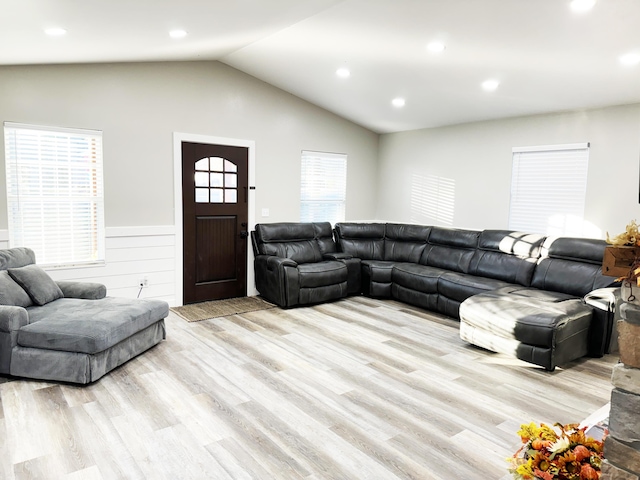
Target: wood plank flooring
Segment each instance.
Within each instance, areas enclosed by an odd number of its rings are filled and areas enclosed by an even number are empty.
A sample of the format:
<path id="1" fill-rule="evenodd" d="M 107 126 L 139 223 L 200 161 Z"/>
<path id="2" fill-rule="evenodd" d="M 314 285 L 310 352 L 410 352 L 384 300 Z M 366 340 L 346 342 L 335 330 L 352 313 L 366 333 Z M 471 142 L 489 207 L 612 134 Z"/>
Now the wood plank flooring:
<path id="1" fill-rule="evenodd" d="M 86 387 L 0 377 L 0 479 L 40 479 L 90 480 L 105 479 L 390 479 L 485 480 L 508 478 L 505 460 L 520 444 L 516 433 L 521 422 L 579 422 L 609 401 L 611 370 L 618 358 L 612 354 L 601 359 L 583 359 L 553 373 L 470 346 L 458 339 L 458 322 L 392 301 L 357 297 L 309 308 L 261 311 L 189 324 L 172 313 L 167 320 L 168 340 Z"/>

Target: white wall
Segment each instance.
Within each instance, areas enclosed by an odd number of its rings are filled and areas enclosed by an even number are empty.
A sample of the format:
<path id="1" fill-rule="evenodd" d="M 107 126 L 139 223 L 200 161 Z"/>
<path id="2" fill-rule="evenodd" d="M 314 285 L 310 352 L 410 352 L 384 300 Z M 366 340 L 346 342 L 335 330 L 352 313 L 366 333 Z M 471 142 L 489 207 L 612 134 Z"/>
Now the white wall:
<path id="1" fill-rule="evenodd" d="M 412 207 L 412 182 L 440 176 L 455 183 L 453 226 L 472 228 L 507 228 L 512 146 L 592 142 L 585 218 L 602 232 L 619 233 L 630 219 L 640 219 L 638 195 L 640 144 L 640 104 L 579 112 L 508 119 L 379 136 L 219 62 L 150 63 L 0 67 L 0 121 L 98 129 L 104 132 L 107 257 L 107 266 L 51 272 L 55 278 L 79 278 L 107 283 L 109 293 L 135 297 L 139 278 L 147 274 L 150 286 L 140 296 L 163 298 L 173 303 L 177 293 L 170 277 L 175 265 L 175 238 L 173 186 L 173 132 L 251 140 L 256 144 L 256 188 L 255 217 L 257 222 L 294 221 L 299 219 L 300 153 L 303 149 L 348 153 L 347 220 L 370 219 L 436 224 L 424 212 L 416 211 L 415 192 Z M 6 245 L 6 199 L 4 182 L 0 182 L 0 246 Z M 271 210 L 268 219 L 259 216 L 263 208 Z M 4 155 L 0 153 L 0 172 L 4 166 Z M 4 153 L 4 140 L 0 135 L 0 150 Z"/>
<path id="2" fill-rule="evenodd" d="M 639 192 L 640 128 L 640 104 L 569 113 L 533 116 L 382 135 L 380 139 L 377 217 L 382 220 L 434 224 L 446 224 L 435 220 L 429 209 L 424 209 L 416 189 L 421 180 L 439 177 L 456 185 L 451 226 L 472 229 L 507 228 L 509 205 L 512 156 L 511 149 L 516 146 L 549 145 L 587 142 L 591 143 L 585 214 L 585 219 L 602 238 L 608 230 L 612 234 L 621 232 L 631 219 L 640 219 Z"/>
<path id="3" fill-rule="evenodd" d="M 98 129 L 104 131 L 105 212 L 107 231 L 116 232 L 115 250 L 107 254 L 107 267 L 53 273 L 57 277 L 104 280 L 113 292 L 135 297 L 139 277 L 148 273 L 150 288 L 142 294 L 173 300 L 176 294 L 165 285 L 166 272 L 154 273 L 158 263 L 165 262 L 172 270 L 175 258 L 166 258 L 167 228 L 174 226 L 173 132 L 252 140 L 256 146 L 256 188 L 255 217 L 257 222 L 296 221 L 299 217 L 300 155 L 302 150 L 316 150 L 348 154 L 347 218 L 373 218 L 375 213 L 375 190 L 378 135 L 219 62 L 171 62 L 159 63 L 23 66 L 0 67 L 0 120 L 32 124 Z M 5 184 L 0 181 L 0 230 L 7 228 Z M 144 258 L 140 238 L 146 238 L 146 246 L 155 248 L 154 258 Z M 128 254 L 114 252 L 128 245 L 136 258 L 125 258 Z M 263 207 L 271 210 L 268 218 L 260 217 Z M 0 172 L 4 167 L 4 154 L 0 154 Z M 4 138 L 0 142 L 0 151 L 4 153 Z M 120 264 L 117 269 L 109 264 Z"/>

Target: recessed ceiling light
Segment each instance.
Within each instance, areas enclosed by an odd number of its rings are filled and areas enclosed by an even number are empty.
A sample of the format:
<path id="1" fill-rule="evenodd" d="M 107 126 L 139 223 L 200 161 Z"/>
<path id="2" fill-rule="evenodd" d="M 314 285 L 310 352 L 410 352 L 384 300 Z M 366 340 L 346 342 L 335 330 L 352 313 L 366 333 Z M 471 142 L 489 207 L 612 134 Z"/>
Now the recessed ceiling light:
<path id="1" fill-rule="evenodd" d="M 187 32 L 185 30 L 177 29 L 169 32 L 170 37 L 176 39 L 180 38 L 184 38 L 187 34 Z"/>
<path id="2" fill-rule="evenodd" d="M 495 91 L 498 87 L 500 83 L 499 82 L 499 81 L 492 79 L 491 79 L 484 81 L 482 84 L 482 88 L 486 91 Z"/>
<path id="3" fill-rule="evenodd" d="M 392 100 L 392 105 L 398 108 L 405 106 L 406 102 L 404 98 L 401 98 L 399 97 Z"/>
<path id="4" fill-rule="evenodd" d="M 570 4 L 571 7 L 574 11 L 579 12 L 585 12 L 593 8 L 596 2 L 596 0 L 573 0 Z"/>
<path id="5" fill-rule="evenodd" d="M 623 55 L 619 57 L 619 60 L 622 65 L 628 66 L 632 66 L 636 65 L 640 63 L 640 55 L 639 53 L 631 52 L 633 53 L 628 53 Z"/>
<path id="6" fill-rule="evenodd" d="M 351 74 L 349 69 L 342 67 L 344 68 L 339 68 L 336 72 L 337 77 L 346 78 L 350 77 Z"/>
<path id="7" fill-rule="evenodd" d="M 67 32 L 65 29 L 57 27 L 52 27 L 54 28 L 49 28 L 45 29 L 45 34 L 49 35 L 50 36 L 62 36 L 66 34 Z"/>
<path id="8" fill-rule="evenodd" d="M 444 51 L 446 47 L 442 42 L 435 41 L 428 44 L 427 47 L 428 50 L 433 53 L 440 53 Z"/>

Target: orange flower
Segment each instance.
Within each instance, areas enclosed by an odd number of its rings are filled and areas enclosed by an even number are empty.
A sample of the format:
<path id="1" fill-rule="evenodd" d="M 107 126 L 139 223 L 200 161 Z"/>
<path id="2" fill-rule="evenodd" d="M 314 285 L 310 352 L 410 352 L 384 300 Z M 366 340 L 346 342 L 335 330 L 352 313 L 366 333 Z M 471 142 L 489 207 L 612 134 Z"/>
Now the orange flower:
<path id="1" fill-rule="evenodd" d="M 586 464 L 584 465 L 583 465 L 580 471 L 580 479 L 583 480 L 598 480 L 600 475 L 599 474 L 590 464 Z"/>
<path id="2" fill-rule="evenodd" d="M 581 445 L 577 445 L 574 449 L 573 452 L 578 462 L 582 462 L 585 458 L 586 459 L 590 458 L 591 454 L 591 452 L 585 446 Z"/>
<path id="3" fill-rule="evenodd" d="M 532 441 L 531 446 L 534 450 L 541 450 L 550 446 L 551 442 L 547 440 L 539 439 L 541 438 L 537 438 Z"/>

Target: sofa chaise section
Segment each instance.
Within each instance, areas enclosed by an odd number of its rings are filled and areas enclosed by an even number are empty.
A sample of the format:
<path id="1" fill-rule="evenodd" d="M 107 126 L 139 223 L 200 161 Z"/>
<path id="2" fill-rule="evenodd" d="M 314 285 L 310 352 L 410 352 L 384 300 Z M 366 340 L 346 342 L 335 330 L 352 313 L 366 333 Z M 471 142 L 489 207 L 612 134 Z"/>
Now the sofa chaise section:
<path id="1" fill-rule="evenodd" d="M 113 369 L 162 341 L 165 337 L 164 319 L 168 314 L 168 303 L 161 301 L 106 297 L 105 285 L 83 282 L 54 282 L 45 272 L 35 265 L 35 256 L 29 248 L 0 249 L 0 280 L 3 290 L 17 292 L 13 299 L 14 305 L 7 305 L 9 299 L 3 295 L 0 307 L 0 373 L 21 377 L 86 384 L 97 380 Z M 23 287 L 28 293 L 25 298 L 15 287 Z M 30 286 L 29 282 L 41 282 Z"/>
<path id="2" fill-rule="evenodd" d="M 553 370 L 556 366 L 586 355 L 601 353 L 603 336 L 607 337 L 607 332 L 597 326 L 603 323 L 600 318 L 608 313 L 592 306 L 584 300 L 586 296 L 597 290 L 611 285 L 612 279 L 601 274 L 601 266 L 605 243 L 599 240 L 576 238 L 546 238 L 541 249 L 541 257 L 536 263 L 529 285 L 505 287 L 470 297 L 460 307 L 460 333 L 462 340 L 493 351 L 510 354 L 528 362 Z"/>
<path id="3" fill-rule="evenodd" d="M 463 303 L 460 312 L 460 337 L 471 344 L 496 352 L 508 354 L 525 361 L 542 366 L 548 370 L 553 370 L 556 366 L 587 355 L 589 332 L 591 325 L 593 309 L 580 299 L 570 295 L 544 291 L 523 287 L 506 287 L 474 296 Z"/>

